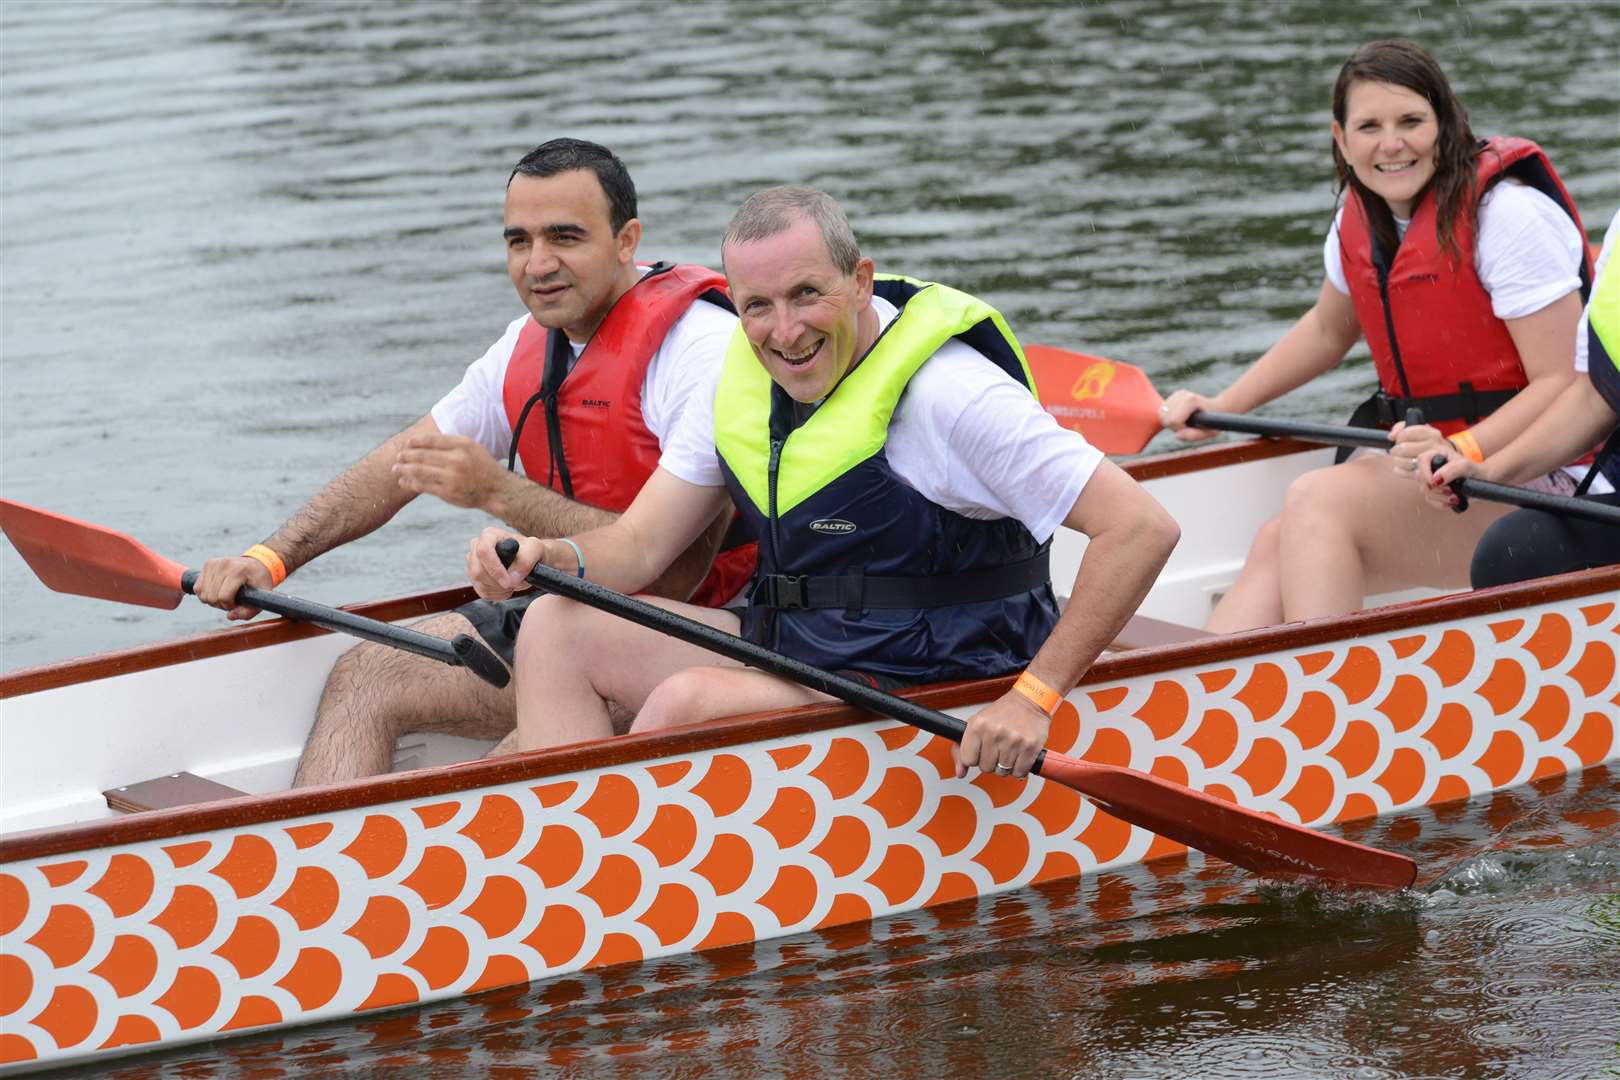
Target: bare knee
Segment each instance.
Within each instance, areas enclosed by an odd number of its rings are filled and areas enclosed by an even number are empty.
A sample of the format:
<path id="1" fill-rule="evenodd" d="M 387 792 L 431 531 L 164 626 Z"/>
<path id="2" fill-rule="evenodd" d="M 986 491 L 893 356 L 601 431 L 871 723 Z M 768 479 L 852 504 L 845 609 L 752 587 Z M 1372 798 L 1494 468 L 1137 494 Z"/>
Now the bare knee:
<path id="1" fill-rule="evenodd" d="M 514 649 L 514 672 L 520 679 L 533 671 L 541 670 L 571 654 L 580 644 L 579 638 L 585 628 L 582 624 L 592 610 L 560 596 L 548 595 L 537 599 L 528 607 L 520 626 Z"/>
<path id="2" fill-rule="evenodd" d="M 1264 523 L 1257 532 L 1248 554 L 1248 564 L 1271 565 L 1276 563 L 1280 545 L 1281 521 L 1279 517 L 1273 517 Z"/>
<path id="3" fill-rule="evenodd" d="M 509 696 L 490 688 L 465 669 L 448 667 L 428 658 L 377 643 L 363 642 L 341 655 L 330 672 L 320 700 L 317 728 L 338 724 L 349 735 L 362 728 L 390 739 L 413 730 L 448 731 L 473 737 L 499 738 L 511 726 Z M 472 629 L 465 619 L 452 613 L 418 622 L 411 628 L 445 640 Z"/>
<path id="4" fill-rule="evenodd" d="M 1384 468 L 1370 459 L 1359 459 L 1326 468 L 1309 471 L 1295 478 L 1285 492 L 1283 521 L 1306 515 L 1337 520 L 1353 520 L 1358 510 L 1365 507 L 1370 497 L 1369 484 L 1374 479 L 1370 474 L 1370 468 Z"/>
<path id="5" fill-rule="evenodd" d="M 680 671 L 666 678 L 651 691 L 636 718 L 635 731 L 655 730 L 693 723 L 725 715 L 730 712 L 724 687 L 726 673 L 723 669 L 696 667 Z"/>
<path id="6" fill-rule="evenodd" d="M 363 642 L 341 654 L 329 674 L 320 698 L 319 713 L 322 717 L 342 713 L 346 724 L 364 723 L 378 729 L 395 727 L 396 711 L 383 706 L 386 700 L 394 696 L 390 691 L 397 683 L 398 674 L 396 662 L 401 654 L 387 646 L 371 642 Z"/>

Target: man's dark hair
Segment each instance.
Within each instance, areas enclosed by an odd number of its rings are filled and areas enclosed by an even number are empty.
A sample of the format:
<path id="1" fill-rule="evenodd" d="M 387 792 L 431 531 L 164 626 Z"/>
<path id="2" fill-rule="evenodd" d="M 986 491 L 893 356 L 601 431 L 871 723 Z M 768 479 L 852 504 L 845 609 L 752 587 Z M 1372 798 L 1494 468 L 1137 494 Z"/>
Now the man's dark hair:
<path id="1" fill-rule="evenodd" d="M 508 186 L 518 174 L 543 178 L 578 170 L 588 170 L 594 173 L 608 201 L 611 231 L 616 235 L 627 221 L 638 216 L 636 191 L 632 180 L 622 161 L 608 149 L 596 143 L 572 138 L 558 138 L 547 141 L 531 150 L 517 163 L 508 179 Z"/>

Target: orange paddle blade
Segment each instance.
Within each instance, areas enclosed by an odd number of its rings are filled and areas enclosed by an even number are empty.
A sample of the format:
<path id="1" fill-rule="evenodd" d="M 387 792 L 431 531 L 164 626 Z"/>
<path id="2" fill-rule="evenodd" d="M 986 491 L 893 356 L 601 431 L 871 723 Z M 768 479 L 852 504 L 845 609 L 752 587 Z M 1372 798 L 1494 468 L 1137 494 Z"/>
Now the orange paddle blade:
<path id="1" fill-rule="evenodd" d="M 0 499 L 0 526 L 36 575 L 51 590 L 138 605 L 169 609 L 177 607 L 183 595 L 180 582 L 186 568 L 151 551 L 130 536 L 89 523 L 12 501 Z"/>
<path id="2" fill-rule="evenodd" d="M 1063 426 L 1081 433 L 1094 446 L 1108 454 L 1131 454 L 1140 452 L 1161 428 L 1157 411 L 1164 401 L 1143 371 L 1133 365 L 1043 345 L 1028 345 L 1023 349 L 1034 376 L 1041 403 Z"/>

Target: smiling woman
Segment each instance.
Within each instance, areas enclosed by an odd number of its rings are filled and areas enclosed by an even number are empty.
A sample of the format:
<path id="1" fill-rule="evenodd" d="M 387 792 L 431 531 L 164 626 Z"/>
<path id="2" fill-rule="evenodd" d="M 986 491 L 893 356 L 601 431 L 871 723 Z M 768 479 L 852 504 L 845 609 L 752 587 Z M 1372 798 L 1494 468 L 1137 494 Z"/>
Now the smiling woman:
<path id="1" fill-rule="evenodd" d="M 1355 82 L 1346 98 L 1347 122 L 1342 126 L 1336 119 L 1333 125 L 1335 149 L 1361 185 L 1385 201 L 1394 217 L 1410 221 L 1413 206 L 1435 175 L 1439 125 L 1433 108 L 1420 93 L 1393 84 L 1370 81 Z"/>
<path id="2" fill-rule="evenodd" d="M 1333 369 L 1360 337 L 1367 339 L 1381 387 L 1350 419 L 1356 425 L 1392 428 L 1392 459 L 1372 452 L 1302 476 L 1291 485 L 1282 512 L 1259 529 L 1241 576 L 1212 613 L 1206 628 L 1223 632 L 1348 613 L 1370 594 L 1416 587 L 1465 588 L 1469 555 L 1500 508 L 1467 520 L 1426 507 L 1420 487 L 1412 483 L 1416 462 L 1451 446 L 1475 459 L 1512 441 L 1573 378 L 1574 331 L 1591 279 L 1583 229 L 1572 200 L 1540 147 L 1525 139 L 1475 139 L 1465 110 L 1433 56 L 1410 41 L 1376 41 L 1357 50 L 1339 70 L 1333 93 L 1332 152 L 1343 203 L 1324 244 L 1325 279 L 1314 307 L 1233 384 L 1211 399 L 1183 389 L 1166 401 L 1161 422 L 1185 441 L 1213 434 L 1188 426 L 1194 410 L 1246 412 Z M 1567 483 L 1561 470 L 1542 481 L 1555 489 Z"/>

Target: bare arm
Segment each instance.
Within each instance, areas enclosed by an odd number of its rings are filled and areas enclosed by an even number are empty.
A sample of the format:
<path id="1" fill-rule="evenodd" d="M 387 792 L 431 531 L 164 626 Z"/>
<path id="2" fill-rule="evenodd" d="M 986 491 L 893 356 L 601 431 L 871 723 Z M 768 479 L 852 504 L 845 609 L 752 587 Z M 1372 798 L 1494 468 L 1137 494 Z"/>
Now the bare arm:
<path id="1" fill-rule="evenodd" d="M 729 498 L 706 529 L 683 551 L 678 555 L 665 572 L 643 590 L 650 594 L 683 601 L 689 599 L 705 578 L 728 532 L 734 513 Z"/>
<path id="2" fill-rule="evenodd" d="M 1572 292 L 1529 316 L 1505 321 L 1528 378 L 1527 385 L 1491 415 L 1469 429 L 1487 460 L 1509 445 L 1522 441 L 1521 434 L 1555 410 L 1568 389 L 1576 382 L 1589 382 L 1578 377 L 1569 360 L 1575 351 L 1575 332 L 1581 311 L 1578 293 Z M 1436 454 L 1451 458 L 1453 447 L 1434 426 L 1398 426 L 1391 431 L 1393 465 L 1397 473 L 1428 483 L 1428 464 Z M 1591 446 L 1591 441 L 1548 465 L 1539 476 L 1582 455 Z M 1417 460 L 1418 468 L 1413 470 L 1411 458 Z M 1563 444 L 1562 432 L 1554 441 Z"/>
<path id="3" fill-rule="evenodd" d="M 621 515 L 567 498 L 552 488 L 512 472 L 470 438 L 441 434 L 436 427 L 407 438 L 393 467 L 401 487 L 411 492 L 432 494 L 453 505 L 486 511 L 521 534 L 545 537 L 573 536 L 606 526 Z M 646 591 L 661 596 L 683 600 L 690 596 L 706 575 L 730 522 L 729 507 L 708 532 L 701 534 Z"/>
<path id="4" fill-rule="evenodd" d="M 1085 487 L 1063 524 L 1087 535 L 1089 540 L 1069 596 L 1073 597 L 1053 631 L 1028 668 L 1046 684 L 1063 693 L 1076 684 L 1129 621 L 1147 595 L 1180 538 L 1180 527 L 1162 506 L 1120 467 L 1105 459 Z"/>
<path id="5" fill-rule="evenodd" d="M 694 486 L 659 467 L 624 514 L 610 524 L 573 537 L 584 559 L 587 578 L 623 593 L 643 591 L 666 575 L 679 557 L 718 525 L 717 519 L 729 508 L 725 488 Z M 538 560 L 560 571 L 575 573 L 579 562 L 572 547 L 561 541 L 529 537 L 522 540 L 518 556 L 509 572 L 495 555 L 495 543 L 511 534 L 499 529 L 486 529 L 471 545 L 468 558 L 469 578 L 485 599 L 503 599 L 522 587 L 524 577 Z"/>
<path id="6" fill-rule="evenodd" d="M 370 533 L 386 523 L 417 494 L 403 487 L 396 479 L 392 467 L 403 447 L 416 435 L 438 430 L 430 416 L 425 416 L 363 456 L 326 485 L 263 542 L 281 556 L 289 573 L 329 550 Z"/>
<path id="7" fill-rule="evenodd" d="M 1582 311 L 1579 293 L 1572 292 L 1531 315 L 1505 321 L 1527 376 L 1527 385 L 1488 417 L 1470 429 L 1486 457 L 1515 440 L 1537 417 L 1542 417 L 1576 377 L 1571 360 L 1576 351 L 1575 333 Z M 1564 464 L 1583 453 L 1588 446 L 1553 466 Z"/>
<path id="8" fill-rule="evenodd" d="M 1086 484 L 1064 523 L 1090 537 L 1071 592 L 1072 600 L 1026 670 L 1053 689 L 1063 694 L 1075 685 L 1132 616 L 1153 585 L 1180 536 L 1179 527 L 1164 508 L 1120 468 L 1105 459 Z M 958 776 L 972 765 L 989 771 L 1001 763 L 1012 767 L 1013 775 L 1026 775 L 1046 739 L 1050 719 L 1020 693 L 1011 690 L 973 717 L 958 753 Z"/>
<path id="9" fill-rule="evenodd" d="M 1187 417 L 1196 409 L 1245 413 L 1302 385 L 1336 366 L 1359 338 L 1361 330 L 1351 299 L 1325 280 L 1314 305 L 1290 328 L 1278 342 L 1251 365 L 1234 383 L 1211 399 L 1182 389 L 1169 396 L 1162 414 L 1163 426 L 1188 441 L 1209 437 L 1212 433 L 1185 426 Z"/>
<path id="10" fill-rule="evenodd" d="M 431 417 L 425 416 L 378 446 L 329 482 L 262 543 L 278 554 L 289 573 L 336 546 L 368 534 L 388 521 L 417 494 L 400 486 L 391 470 L 402 447 L 415 435 L 438 432 Z M 255 560 L 242 557 L 208 559 L 199 575 L 194 592 L 204 602 L 227 610 L 231 619 L 248 619 L 257 614 L 257 609 L 234 605 L 234 598 L 245 584 L 270 589 L 273 583 L 268 570 Z"/>
<path id="11" fill-rule="evenodd" d="M 484 508 L 521 533 L 545 537 L 572 536 L 601 528 L 618 519 L 622 515 L 568 499 L 554 490 L 500 468 L 504 480 Z M 732 511 L 728 501 L 708 528 L 697 536 L 687 548 L 676 555 L 666 570 L 641 591 L 681 601 L 690 597 L 707 574 L 729 527 Z"/>
<path id="12" fill-rule="evenodd" d="M 1430 502 L 1449 506 L 1455 498 L 1444 486 L 1459 478 L 1475 477 L 1497 483 L 1521 483 L 1545 474 L 1581 456 L 1620 425 L 1620 416 L 1611 409 L 1588 378 L 1578 377 L 1567 386 L 1550 408 L 1537 417 L 1517 438 L 1478 465 L 1445 446 L 1438 452 L 1447 463 L 1431 477 L 1429 465 L 1433 455 L 1419 458 L 1419 479 L 1425 483 Z"/>

